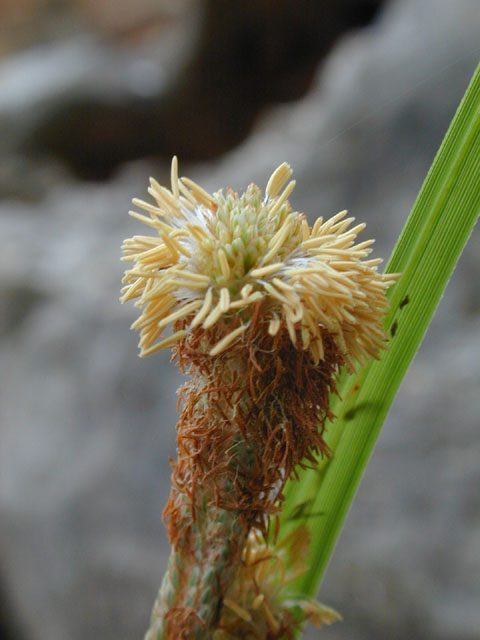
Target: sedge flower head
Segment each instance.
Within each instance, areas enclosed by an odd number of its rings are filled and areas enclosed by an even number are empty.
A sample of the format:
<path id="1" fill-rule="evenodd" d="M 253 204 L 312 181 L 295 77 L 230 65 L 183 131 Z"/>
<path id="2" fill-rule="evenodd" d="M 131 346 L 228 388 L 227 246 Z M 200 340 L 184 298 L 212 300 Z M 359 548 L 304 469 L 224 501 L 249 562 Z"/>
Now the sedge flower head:
<path id="1" fill-rule="evenodd" d="M 307 571 L 310 539 L 309 531 L 305 525 L 300 525 L 272 548 L 262 538 L 259 531 L 252 529 L 249 534 L 238 569 L 223 601 L 218 627 L 214 635 L 214 640 L 266 639 L 271 640 L 297 637 L 297 633 L 307 619 L 317 628 L 331 624 L 342 619 L 340 614 L 332 608 L 308 597 L 299 595 L 293 588 L 294 581 Z"/>
<path id="2" fill-rule="evenodd" d="M 284 163 L 278 167 L 269 180 L 264 193 L 253 183 L 241 195 L 231 190 L 209 193 L 188 178 L 178 178 L 176 157 L 172 160 L 171 188 L 167 189 L 151 178 L 149 192 L 155 203 L 134 199 L 134 204 L 145 211 L 146 215 L 134 211 L 130 214 L 152 229 L 155 235 L 135 236 L 126 240 L 123 246 L 124 260 L 135 263 L 125 274 L 121 301 L 135 299 L 142 312 L 132 327 L 140 330 L 140 355 L 148 355 L 159 349 L 187 340 L 197 331 L 205 338 L 204 347 L 210 356 L 216 356 L 247 340 L 252 323 L 257 326 L 260 314 L 263 332 L 273 338 L 285 331 L 296 348 L 309 352 L 314 363 L 323 360 L 325 340 L 332 340 L 349 369 L 377 354 L 387 341 L 382 319 L 387 305 L 385 290 L 394 282 L 394 276 L 381 274 L 377 269 L 381 259 L 368 259 L 373 239 L 357 243 L 357 235 L 365 228 L 364 223 L 352 226 L 353 220 L 344 210 L 326 221 L 319 217 L 311 228 L 303 214 L 293 210 L 288 199 L 295 185 L 290 166 Z"/>

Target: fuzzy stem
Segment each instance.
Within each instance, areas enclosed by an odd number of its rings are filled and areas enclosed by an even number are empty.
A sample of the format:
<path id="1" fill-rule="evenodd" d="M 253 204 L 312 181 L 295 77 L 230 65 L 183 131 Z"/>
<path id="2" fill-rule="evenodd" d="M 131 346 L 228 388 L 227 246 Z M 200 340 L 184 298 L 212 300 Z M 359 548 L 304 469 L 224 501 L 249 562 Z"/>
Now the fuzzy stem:
<path id="1" fill-rule="evenodd" d="M 150 628 L 144 640 L 164 640 L 178 638 L 197 640 L 210 640 L 217 624 L 222 601 L 237 566 L 246 540 L 246 533 L 237 514 L 228 510 L 216 507 L 197 512 L 195 523 L 188 528 L 172 551 L 165 576 L 152 612 Z M 204 494 L 204 499 L 208 502 L 208 497 Z"/>
<path id="2" fill-rule="evenodd" d="M 332 339 L 325 337 L 325 360 L 313 366 L 309 354 L 295 349 L 286 330 L 273 339 L 260 328 L 259 333 L 250 332 L 250 346 L 241 345 L 220 356 L 210 357 L 210 340 L 201 335 L 192 337 L 177 348 L 180 369 L 190 374 L 190 380 L 182 390 L 183 406 L 177 426 L 178 459 L 173 466 L 171 495 L 165 510 L 172 551 L 167 572 L 153 611 L 151 625 L 145 640 L 210 639 L 219 621 L 224 597 L 240 564 L 249 531 L 253 526 L 266 536 L 270 515 L 278 512 L 283 484 L 297 463 L 314 452 L 326 451 L 319 426 L 328 414 L 328 392 L 333 386 L 332 375 L 340 358 Z M 272 357 L 272 343 L 276 346 L 277 354 Z"/>
<path id="3" fill-rule="evenodd" d="M 241 509 L 234 508 L 237 501 L 241 501 L 241 486 L 233 480 L 240 473 L 240 468 L 249 475 L 252 459 L 251 449 L 244 440 L 235 421 L 237 406 L 224 397 L 237 371 L 246 364 L 241 360 L 230 363 L 223 373 L 223 385 L 219 385 L 210 369 L 206 375 L 192 376 L 192 381 L 187 385 L 184 405 L 177 428 L 177 441 L 179 456 L 173 470 L 173 488 L 165 512 L 169 520 L 168 529 L 172 549 L 167 570 L 152 613 L 151 626 L 144 640 L 172 640 L 176 638 L 196 640 L 211 638 L 218 622 L 222 601 L 240 561 L 249 528 Z M 241 397 L 237 403 L 245 404 Z"/>

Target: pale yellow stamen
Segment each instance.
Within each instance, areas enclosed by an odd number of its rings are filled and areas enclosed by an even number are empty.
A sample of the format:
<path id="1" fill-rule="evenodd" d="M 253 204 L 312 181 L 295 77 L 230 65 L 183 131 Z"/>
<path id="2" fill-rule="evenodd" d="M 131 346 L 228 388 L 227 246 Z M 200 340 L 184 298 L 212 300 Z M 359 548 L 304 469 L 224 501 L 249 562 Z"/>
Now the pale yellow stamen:
<path id="1" fill-rule="evenodd" d="M 126 272 L 121 282 L 130 282 L 133 280 L 145 280 L 149 278 L 160 278 L 165 275 L 160 271 L 152 271 L 151 267 L 150 270 L 147 264 L 147 268 L 143 269 L 138 266 L 131 269 Z"/>
<path id="2" fill-rule="evenodd" d="M 314 288 L 316 294 L 346 302 L 351 302 L 352 298 L 351 293 L 346 294 L 335 290 L 332 288 L 329 289 L 321 287 L 318 283 L 314 275 L 310 275 L 309 281 L 308 288 Z"/>
<path id="3" fill-rule="evenodd" d="M 272 198 L 276 196 L 280 190 L 290 177 L 292 174 L 292 169 L 288 163 L 284 162 L 275 170 L 268 181 L 265 191 L 267 197 Z"/>
<path id="4" fill-rule="evenodd" d="M 263 299 L 264 296 L 262 292 L 258 291 L 251 294 L 251 295 L 244 299 L 245 302 L 252 303 L 257 301 L 261 299 Z"/>
<path id="5" fill-rule="evenodd" d="M 252 604 L 252 608 L 253 610 L 257 610 L 265 599 L 265 595 L 263 593 L 259 593 L 255 598 Z"/>
<path id="6" fill-rule="evenodd" d="M 347 233 L 347 229 L 350 225 L 355 219 L 354 217 L 350 217 L 342 220 L 331 227 L 330 232 L 334 232 L 339 238 L 345 233 Z M 349 229 L 348 234 L 355 234 L 354 229 Z"/>
<path id="7" fill-rule="evenodd" d="M 222 352 L 233 342 L 241 335 L 244 333 L 247 327 L 245 326 L 241 326 L 236 329 L 228 334 L 217 343 L 209 352 L 210 356 L 216 356 Z"/>
<path id="8" fill-rule="evenodd" d="M 301 304 L 298 303 L 293 306 L 283 305 L 284 312 L 287 318 L 289 318 L 294 324 L 299 321 L 303 318 L 303 308 Z"/>
<path id="9" fill-rule="evenodd" d="M 236 300 L 230 303 L 230 308 L 233 309 L 238 309 L 242 307 L 246 306 L 251 302 L 247 299 L 239 299 L 241 300 Z"/>
<path id="10" fill-rule="evenodd" d="M 311 336 L 310 332 L 307 328 L 303 327 L 302 326 L 301 331 L 302 345 L 304 350 L 305 350 L 309 347 Z"/>
<path id="11" fill-rule="evenodd" d="M 279 624 L 273 615 L 270 608 L 264 599 L 261 604 L 268 624 L 273 633 L 277 634 L 280 628 Z"/>
<path id="12" fill-rule="evenodd" d="M 310 239 L 302 243 L 302 249 L 309 249 L 316 248 L 326 243 L 326 237 L 324 236 L 318 236 Z"/>
<path id="13" fill-rule="evenodd" d="M 200 310 L 197 314 L 192 322 L 191 327 L 193 328 L 197 326 L 202 322 L 209 312 L 211 308 L 212 300 L 212 289 L 210 288 L 206 293 L 202 308 Z"/>
<path id="14" fill-rule="evenodd" d="M 307 241 L 310 235 L 310 232 L 308 224 L 304 218 L 302 221 L 301 229 L 302 231 L 302 238 L 303 242 Z"/>
<path id="15" fill-rule="evenodd" d="M 240 292 L 242 297 L 244 298 L 248 297 L 253 289 L 253 285 L 249 283 L 242 287 L 241 292 Z"/>
<path id="16" fill-rule="evenodd" d="M 184 287 L 193 290 L 200 291 L 198 292 L 204 291 L 207 287 L 209 283 L 204 283 L 194 282 L 190 280 L 183 280 L 180 278 L 171 279 L 173 283 L 174 282 L 177 287 Z"/>
<path id="17" fill-rule="evenodd" d="M 295 291 L 295 288 L 290 284 L 284 281 L 279 278 L 272 278 L 272 283 L 277 287 L 286 291 L 293 292 Z"/>
<path id="18" fill-rule="evenodd" d="M 318 602 L 304 602 L 301 606 L 308 618 L 315 626 L 320 627 L 324 625 L 330 625 L 335 622 L 342 620 L 342 616 L 334 609 Z"/>
<path id="19" fill-rule="evenodd" d="M 168 316 L 161 320 L 158 324 L 159 327 L 164 327 L 171 323 L 172 323 L 185 316 L 202 306 L 202 300 L 195 300 L 187 304 Z"/>
<path id="20" fill-rule="evenodd" d="M 229 608 L 235 613 L 242 619 L 247 622 L 251 622 L 252 619 L 250 613 L 245 609 L 233 601 L 228 598 L 223 598 L 223 604 Z"/>
<path id="21" fill-rule="evenodd" d="M 144 215 L 132 210 L 128 212 L 131 217 L 153 228 L 157 229 L 160 227 L 159 223 L 160 221 L 156 219 L 152 219 L 145 216 Z"/>
<path id="22" fill-rule="evenodd" d="M 375 240 L 374 239 L 370 239 L 365 241 L 364 241 L 356 245 L 355 249 L 357 250 L 355 251 L 361 251 L 368 248 L 369 247 L 373 244 L 374 244 Z M 370 249 L 369 252 L 370 254 Z M 391 275 L 390 273 L 389 276 Z"/>
<path id="23" fill-rule="evenodd" d="M 312 265 L 307 267 L 296 267 L 285 271 L 285 275 L 297 278 L 303 275 L 307 275 L 317 273 L 319 267 L 316 265 Z"/>
<path id="24" fill-rule="evenodd" d="M 292 224 L 291 223 L 291 219 L 287 218 L 287 219 L 279 231 L 273 236 L 268 245 L 269 249 L 267 253 L 264 258 L 264 262 L 267 262 L 280 250 L 291 231 Z"/>
<path id="25" fill-rule="evenodd" d="M 359 223 L 359 224 L 349 230 L 349 233 L 354 235 L 355 237 L 360 233 L 366 228 L 366 223 Z M 352 218 L 352 222 L 354 219 L 356 218 Z"/>
<path id="26" fill-rule="evenodd" d="M 155 279 L 151 278 L 147 281 L 146 285 L 140 298 L 135 304 L 139 306 L 161 295 L 164 295 L 172 291 L 177 287 L 173 279 L 165 276 L 155 282 Z"/>
<path id="27" fill-rule="evenodd" d="M 121 247 L 137 247 L 140 249 L 152 246 L 159 243 L 160 239 L 155 237 L 149 236 L 137 235 L 130 238 L 126 239 Z"/>
<path id="28" fill-rule="evenodd" d="M 249 275 L 254 278 L 260 278 L 269 275 L 278 271 L 284 266 L 284 262 L 280 262 L 270 265 L 251 270 Z"/>
<path id="29" fill-rule="evenodd" d="M 148 312 L 143 314 L 131 325 L 130 329 L 141 329 L 147 326 L 155 321 L 163 318 L 168 312 L 177 302 L 175 298 L 171 298 L 170 300 L 166 301 L 162 299 L 159 305 L 152 305 L 152 309 L 148 309 Z"/>
<path id="30" fill-rule="evenodd" d="M 291 228 L 291 224 L 294 217 L 291 213 L 290 215 L 286 217 L 280 227 L 272 237 L 268 244 L 268 248 L 270 249 L 278 243 L 278 240 L 283 238 L 289 232 Z M 265 256 L 264 260 L 266 263 L 267 259 Z"/>
<path id="31" fill-rule="evenodd" d="M 192 223 L 187 223 L 186 226 L 189 231 L 198 239 L 196 240 L 202 241 L 209 237 L 208 236 L 204 229 L 198 225 L 190 224 Z"/>
<path id="32" fill-rule="evenodd" d="M 313 237 L 317 236 L 321 227 L 323 223 L 323 217 L 318 217 L 314 223 L 311 234 L 312 238 Z"/>
<path id="33" fill-rule="evenodd" d="M 151 189 L 155 192 L 156 198 L 164 202 L 172 208 L 176 213 L 181 215 L 180 208 L 178 203 L 170 191 L 161 185 L 154 179 L 150 178 Z"/>
<path id="34" fill-rule="evenodd" d="M 180 181 L 179 180 L 178 185 L 180 191 L 183 195 L 185 200 L 186 200 L 186 203 L 191 203 L 188 205 L 190 209 L 191 208 L 198 206 L 198 202 L 197 200 L 191 192 L 183 183 L 184 182 Z"/>
<path id="35" fill-rule="evenodd" d="M 160 235 L 165 244 L 168 248 L 170 251 L 172 258 L 175 262 L 178 261 L 179 256 L 179 252 L 177 250 L 173 239 L 165 233 L 161 231 L 160 230 Z"/>
<path id="36" fill-rule="evenodd" d="M 296 343 L 296 335 L 294 326 L 292 321 L 289 316 L 286 319 L 287 328 L 291 341 L 295 346 Z"/>
<path id="37" fill-rule="evenodd" d="M 173 242 L 175 247 L 178 252 L 189 258 L 191 257 L 191 253 L 179 242 L 175 239 L 174 238 L 175 235 L 184 235 L 182 234 L 176 233 L 174 230 L 169 236 L 170 240 Z"/>
<path id="38" fill-rule="evenodd" d="M 347 214 L 349 210 L 342 210 L 331 218 L 326 221 L 319 229 L 322 234 L 326 234 L 334 227 L 336 223 L 343 219 Z"/>
<path id="39" fill-rule="evenodd" d="M 268 330 L 269 335 L 274 336 L 277 334 L 280 328 L 281 324 L 280 320 L 277 318 L 269 321 L 269 325 Z"/>
<path id="40" fill-rule="evenodd" d="M 200 283 L 206 284 L 210 282 L 210 278 L 206 275 L 197 273 L 192 271 L 188 271 L 187 269 L 174 269 L 170 271 L 176 275 L 180 275 L 182 278 Z"/>
<path id="41" fill-rule="evenodd" d="M 158 269 L 168 264 L 169 264 L 169 252 L 164 245 L 157 245 L 159 246 L 144 251 L 137 256 L 138 264 L 144 267 L 149 267 L 153 274 L 158 273 Z M 131 270 L 131 273 L 135 273 L 139 272 L 138 267 Z"/>
<path id="42" fill-rule="evenodd" d="M 275 298 L 280 301 L 288 304 L 289 300 L 282 294 L 271 284 L 267 282 L 264 282 L 263 285 L 267 292 Z"/>
<path id="43" fill-rule="evenodd" d="M 323 341 L 320 336 L 311 346 L 311 347 L 314 358 L 315 363 L 317 363 L 322 360 L 324 359 L 324 350 Z"/>
<path id="44" fill-rule="evenodd" d="M 223 249 L 221 247 L 218 251 L 218 258 L 223 277 L 226 279 L 230 278 L 230 273 L 231 273 L 229 264 L 225 253 Z"/>
<path id="45" fill-rule="evenodd" d="M 177 201 L 179 197 L 178 180 L 178 161 L 177 156 L 173 156 L 171 166 L 171 186 L 172 194 Z"/>
<path id="46" fill-rule="evenodd" d="M 142 279 L 144 286 L 139 299 L 135 302 L 135 306 L 139 306 L 146 303 L 148 301 L 151 291 L 155 289 L 152 279 Z"/>
<path id="47" fill-rule="evenodd" d="M 230 304 L 230 297 L 229 292 L 227 288 L 222 288 L 220 294 L 220 305 L 222 312 L 224 312 L 228 311 Z"/>
<path id="48" fill-rule="evenodd" d="M 156 220 L 159 216 L 164 217 L 165 211 L 159 207 L 146 202 L 138 198 L 133 198 L 131 203 L 149 212 Z"/>
<path id="49" fill-rule="evenodd" d="M 120 299 L 123 304 L 137 295 L 139 290 L 145 285 L 140 279 L 134 283 L 126 288 L 122 288 L 123 295 Z"/>
<path id="50" fill-rule="evenodd" d="M 269 214 L 272 218 L 280 209 L 284 203 L 293 191 L 297 182 L 293 179 L 287 186 L 273 206 L 270 210 Z"/>
<path id="51" fill-rule="evenodd" d="M 342 353 L 347 354 L 348 350 L 345 338 L 341 327 L 339 323 L 337 328 L 336 341 L 338 347 Z"/>
<path id="52" fill-rule="evenodd" d="M 181 180 L 191 190 L 194 195 L 203 205 L 207 207 L 211 207 L 214 201 L 211 195 L 205 190 L 192 180 L 186 177 L 182 177 Z"/>
<path id="53" fill-rule="evenodd" d="M 263 298 L 264 297 L 262 293 L 260 292 L 255 292 L 255 293 L 240 300 L 236 300 L 236 301 L 230 303 L 230 308 L 240 308 Z"/>
<path id="54" fill-rule="evenodd" d="M 202 327 L 206 329 L 212 326 L 216 323 L 223 313 L 221 302 L 219 302 L 210 313 L 205 320 Z"/>
<path id="55" fill-rule="evenodd" d="M 379 258 L 375 259 L 371 259 L 367 261 L 364 261 L 361 265 L 366 271 L 369 267 L 372 268 L 383 263 L 383 259 L 382 258 Z M 390 278 L 392 274 L 389 274 Z"/>
<path id="56" fill-rule="evenodd" d="M 187 335 L 188 332 L 185 330 L 180 330 L 153 346 L 147 349 L 142 350 L 140 354 L 141 358 L 147 356 L 163 348 L 165 348 L 176 342 Z"/>
<path id="57" fill-rule="evenodd" d="M 155 326 L 151 326 L 146 328 L 141 331 L 141 339 L 139 342 L 139 346 L 142 350 L 150 345 L 155 342 L 155 341 L 161 334 L 163 330 Z"/>

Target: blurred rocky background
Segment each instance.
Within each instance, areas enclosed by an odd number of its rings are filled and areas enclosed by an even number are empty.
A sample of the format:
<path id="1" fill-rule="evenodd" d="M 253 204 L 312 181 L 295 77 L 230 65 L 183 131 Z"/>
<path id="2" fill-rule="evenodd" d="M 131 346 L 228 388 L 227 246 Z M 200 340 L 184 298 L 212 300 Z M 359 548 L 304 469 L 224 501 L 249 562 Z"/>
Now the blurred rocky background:
<path id="1" fill-rule="evenodd" d="M 119 261 L 121 239 L 140 231 L 127 214 L 131 197 L 145 197 L 148 175 L 167 181 L 169 154 L 179 153 L 181 171 L 212 190 L 230 185 L 241 190 L 251 180 L 263 186 L 272 170 L 285 159 L 293 165 L 298 184 L 291 202 L 312 218 L 345 209 L 368 224 L 368 236 L 377 237 L 377 255 L 388 256 L 480 56 L 480 4 L 478 0 L 340 0 L 230 3 L 156 0 L 3 0 L 0 9 L 0 530 L 0 603 L 2 640 L 113 640 L 142 637 L 169 552 L 161 516 L 169 490 L 169 456 L 175 456 L 176 389 L 180 380 L 166 352 L 139 361 L 135 335 L 127 330 L 136 310 L 118 304 L 122 266 Z M 308 636 L 330 639 L 474 640 L 480 638 L 480 320 L 480 237 L 474 232 L 388 418 L 321 589 L 321 599 L 343 612 L 344 622 Z"/>

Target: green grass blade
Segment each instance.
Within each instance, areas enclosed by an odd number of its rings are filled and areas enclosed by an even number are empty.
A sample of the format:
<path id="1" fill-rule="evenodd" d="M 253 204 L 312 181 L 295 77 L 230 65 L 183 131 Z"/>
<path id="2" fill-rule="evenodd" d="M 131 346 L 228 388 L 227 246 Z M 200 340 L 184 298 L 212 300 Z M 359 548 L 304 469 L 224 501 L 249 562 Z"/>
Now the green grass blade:
<path id="1" fill-rule="evenodd" d="M 397 328 L 388 349 L 380 361 L 371 362 L 358 376 L 342 377 L 339 386 L 339 393 L 343 400 L 333 399 L 333 409 L 338 418 L 328 426 L 328 441 L 335 453 L 329 461 L 321 460 L 318 469 L 302 472 L 299 482 L 289 482 L 281 526 L 285 532 L 302 521 L 309 525 L 312 536 L 309 570 L 296 585 L 304 593 L 315 595 L 331 555 L 343 523 L 379 434 L 382 425 L 409 365 L 418 349 L 458 259 L 480 214 L 480 65 L 476 71 L 427 176 L 386 269 L 387 272 L 402 272 L 402 277 L 389 293 L 390 309 L 386 322 L 387 328 Z"/>

